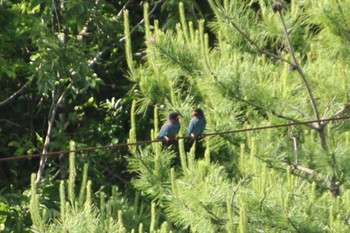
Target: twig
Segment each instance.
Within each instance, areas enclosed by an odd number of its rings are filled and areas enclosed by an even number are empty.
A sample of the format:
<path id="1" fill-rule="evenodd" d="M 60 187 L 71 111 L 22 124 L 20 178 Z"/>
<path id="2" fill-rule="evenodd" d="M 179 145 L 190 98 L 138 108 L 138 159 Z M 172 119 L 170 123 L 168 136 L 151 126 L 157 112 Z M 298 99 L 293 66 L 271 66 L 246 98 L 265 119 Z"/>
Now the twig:
<path id="1" fill-rule="evenodd" d="M 104 168 L 104 172 L 105 171 L 111 176 L 118 179 L 123 182 L 126 186 L 130 184 L 130 182 L 120 176 L 119 175 L 112 172 L 111 172 L 109 168 Z"/>
<path id="2" fill-rule="evenodd" d="M 226 18 L 235 29 L 249 42 L 249 44 L 257 49 L 259 53 L 264 54 L 277 60 L 280 60 L 285 62 L 292 66 L 294 65 L 293 62 L 290 61 L 276 54 L 270 52 L 264 48 L 260 48 L 256 42 L 252 40 L 248 34 L 246 33 L 235 23 L 234 22 L 232 18 L 222 13 L 224 18 Z"/>
<path id="3" fill-rule="evenodd" d="M 248 104 L 249 105 L 253 106 L 259 109 L 271 112 L 274 115 L 279 118 L 292 121 L 295 122 L 302 122 L 298 120 L 291 117 L 285 116 L 273 110 L 270 110 L 262 106 L 256 104 L 250 101 L 238 96 L 239 95 L 234 94 L 234 97 L 239 100 Z M 305 124 L 309 127 L 313 129 L 318 130 L 318 127 L 311 123 L 307 124 Z"/>
<path id="4" fill-rule="evenodd" d="M 288 221 L 295 230 L 297 233 L 302 233 L 302 231 L 300 231 L 297 225 L 298 224 L 293 223 L 291 219 L 288 217 L 287 216 Z"/>
<path id="5" fill-rule="evenodd" d="M 159 5 L 162 3 L 163 3 L 164 0 L 160 0 L 158 1 L 157 1 L 151 11 L 149 12 L 149 16 L 151 16 L 158 6 Z M 139 22 L 138 22 L 130 32 L 129 35 L 133 34 L 137 27 L 143 24 L 144 23 L 144 19 L 143 19 Z M 126 36 L 122 37 L 119 41 L 120 42 L 124 42 L 126 40 Z"/>
<path id="6" fill-rule="evenodd" d="M 316 102 L 312 93 L 311 87 L 310 86 L 307 80 L 304 72 L 300 65 L 298 60 L 296 57 L 291 41 L 286 24 L 282 13 L 282 9 L 278 10 L 278 13 L 283 26 L 285 36 L 287 40 L 288 46 L 294 62 L 294 64 L 292 64 L 298 71 L 306 88 L 311 104 L 312 107 L 317 120 L 320 120 L 320 116 Z"/>
<path id="7" fill-rule="evenodd" d="M 334 113 L 331 117 L 336 117 L 343 113 L 347 110 L 349 110 L 350 106 L 350 102 L 349 102 L 345 104 L 341 109 Z M 328 124 L 328 122 L 324 122 L 323 125 L 326 126 L 324 125 Z"/>
<path id="8" fill-rule="evenodd" d="M 289 105 L 287 106 L 301 114 L 302 115 L 306 118 L 310 120 L 313 120 L 313 118 L 307 113 L 299 109 L 295 106 L 291 104 L 287 103 L 285 104 Z"/>
<path id="9" fill-rule="evenodd" d="M 0 119 L 0 122 L 4 122 L 10 124 L 19 128 L 22 128 L 22 126 L 16 123 L 6 119 Z"/>
<path id="10" fill-rule="evenodd" d="M 309 168 L 301 166 L 295 163 L 291 163 L 290 166 L 294 169 L 298 170 L 309 175 L 313 176 L 315 175 L 315 171 Z"/>
<path id="11" fill-rule="evenodd" d="M 326 118 L 326 116 L 330 108 L 331 104 L 335 101 L 336 97 L 333 97 L 331 101 L 330 100 L 326 107 L 323 115 L 322 118 Z"/>
<path id="12" fill-rule="evenodd" d="M 298 152 L 297 145 L 297 141 L 295 136 L 293 136 L 292 139 L 293 143 L 293 147 L 295 156 L 295 164 L 298 164 L 298 154 L 297 150 Z"/>
<path id="13" fill-rule="evenodd" d="M 27 81 L 23 86 L 9 97 L 1 102 L 0 103 L 0 107 L 8 103 L 14 99 L 29 85 L 30 81 Z"/>
<path id="14" fill-rule="evenodd" d="M 216 215 L 207 207 L 203 204 L 204 203 L 200 201 L 200 203 L 205 210 L 206 210 L 208 214 L 214 218 L 213 221 L 217 224 L 221 225 L 225 225 L 227 221 L 227 220 L 220 218 Z"/>
<path id="15" fill-rule="evenodd" d="M 235 197 L 237 193 L 239 188 L 246 182 L 247 182 L 248 179 L 250 179 L 250 176 L 246 176 L 240 179 L 240 180 L 233 191 L 233 193 L 230 200 L 230 204 L 231 206 L 233 205 L 234 197 Z"/>
<path id="16" fill-rule="evenodd" d="M 117 16 L 117 18 L 121 18 L 123 15 L 124 9 L 125 11 L 127 7 L 132 1 L 133 0 L 128 0 L 123 6 L 122 8 L 119 12 Z"/>

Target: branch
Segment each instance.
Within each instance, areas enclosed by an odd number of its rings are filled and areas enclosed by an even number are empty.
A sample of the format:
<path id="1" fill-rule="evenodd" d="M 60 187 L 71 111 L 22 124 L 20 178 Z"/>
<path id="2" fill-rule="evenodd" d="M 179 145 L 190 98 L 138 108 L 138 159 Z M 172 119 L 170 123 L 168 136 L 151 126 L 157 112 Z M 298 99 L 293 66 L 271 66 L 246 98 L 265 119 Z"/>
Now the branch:
<path id="1" fill-rule="evenodd" d="M 337 97 L 333 97 L 333 99 L 328 103 L 326 107 L 323 115 L 322 118 L 326 118 L 327 113 L 329 110 L 331 105 L 334 101 L 336 98 Z"/>
<path id="2" fill-rule="evenodd" d="M 201 205 L 209 215 L 213 217 L 215 219 L 212 219 L 216 224 L 221 225 L 225 225 L 227 221 L 227 220 L 220 218 L 216 215 L 207 207 L 202 203 L 204 202 L 199 201 Z"/>
<path id="3" fill-rule="evenodd" d="M 274 115 L 279 118 L 292 121 L 293 122 L 302 122 L 296 119 L 291 117 L 285 116 L 273 110 L 269 110 L 262 106 L 256 104 L 250 101 L 238 96 L 239 95 L 234 94 L 234 97 L 239 100 L 246 103 L 246 104 L 251 105 L 259 109 L 260 109 L 271 112 Z M 313 129 L 317 130 L 320 128 L 311 124 L 305 124 L 309 127 Z"/>
<path id="4" fill-rule="evenodd" d="M 344 14 L 343 7 L 340 3 L 339 0 L 336 0 L 337 6 L 339 11 L 343 18 L 343 19 L 342 23 L 343 22 L 347 25 L 345 25 L 347 29 L 349 26 L 346 19 L 347 19 L 346 14 Z"/>
<path id="5" fill-rule="evenodd" d="M 151 16 L 158 6 L 158 5 L 162 4 L 164 0 L 158 0 L 155 4 L 151 11 L 149 13 L 149 17 Z M 144 23 L 144 19 L 143 19 L 138 23 L 137 23 L 135 27 L 130 31 L 129 35 L 131 35 L 136 29 L 136 28 Z M 119 41 L 120 42 L 124 42 L 126 38 L 126 36 L 122 37 Z"/>
<path id="6" fill-rule="evenodd" d="M 291 104 L 287 103 L 285 104 L 292 109 L 296 111 L 302 115 L 306 118 L 310 120 L 314 120 L 309 114 L 299 109 L 295 106 Z"/>
<path id="7" fill-rule="evenodd" d="M 299 164 L 291 162 L 288 158 L 285 161 L 279 161 L 287 164 L 292 168 L 291 173 L 292 174 L 298 177 L 305 179 L 311 183 L 314 182 L 318 185 L 317 186 L 325 190 L 331 191 L 332 193 L 335 197 L 340 195 L 340 186 L 347 180 L 343 179 L 333 180 L 328 179 L 328 176 L 324 176 L 323 174 L 319 173 L 316 172 L 316 171 L 306 167 L 298 165 Z M 258 159 L 267 164 L 267 166 L 272 168 L 276 170 L 280 170 L 286 173 L 286 169 L 274 166 L 271 162 L 265 160 L 259 157 L 257 157 Z M 295 172 L 293 171 L 298 171 L 301 173 Z M 306 174 L 305 176 L 303 175 Z"/>
<path id="8" fill-rule="evenodd" d="M 297 225 L 298 224 L 296 224 L 291 220 L 293 219 L 291 219 L 287 216 L 288 221 L 297 233 L 302 233 L 302 231 L 300 231 Z"/>
<path id="9" fill-rule="evenodd" d="M 22 87 L 9 97 L 1 102 L 0 103 L 0 107 L 6 104 L 14 99 L 29 85 L 30 81 L 27 81 Z"/>
<path id="10" fill-rule="evenodd" d="M 123 178 L 119 175 L 114 173 L 108 168 L 107 167 L 102 169 L 114 178 L 116 178 L 123 182 L 125 186 L 129 185 L 130 183 L 130 182 Z"/>
<path id="11" fill-rule="evenodd" d="M 295 158 L 295 164 L 299 163 L 298 162 L 298 150 L 297 143 L 297 139 L 294 135 L 292 138 L 291 136 L 293 143 L 293 147 Z"/>
<path id="12" fill-rule="evenodd" d="M 117 18 L 121 18 L 123 15 L 124 9 L 125 11 L 127 7 L 132 1 L 133 0 L 128 0 L 123 6 L 122 8 L 119 12 L 117 16 Z"/>
<path id="13" fill-rule="evenodd" d="M 250 180 L 250 176 L 246 176 L 240 179 L 240 180 L 233 191 L 233 193 L 230 200 L 230 204 L 232 207 L 234 199 L 234 198 L 236 195 L 238 191 L 238 190 L 244 183 L 248 181 L 249 178 Z"/>
<path id="14" fill-rule="evenodd" d="M 102 51 L 98 52 L 98 53 L 94 58 L 89 61 L 88 65 L 89 67 L 93 67 L 94 65 L 98 64 L 99 59 L 106 54 L 107 50 L 108 52 L 110 48 L 104 48 Z"/>
<path id="15" fill-rule="evenodd" d="M 190 73 L 193 71 L 187 66 L 183 63 L 181 63 L 177 56 L 173 54 L 170 52 L 166 51 L 166 49 L 165 49 L 161 46 L 160 46 L 156 43 L 153 44 L 162 52 L 175 63 L 177 64 L 183 69 Z"/>
<path id="16" fill-rule="evenodd" d="M 299 74 L 300 74 L 308 93 L 312 107 L 316 116 L 317 120 L 320 120 L 319 112 L 317 106 L 316 102 L 313 96 L 312 92 L 305 75 L 295 55 L 294 49 L 293 49 L 287 28 L 282 14 L 282 6 L 281 6 L 277 8 L 276 9 L 274 5 L 274 10 L 278 11 L 284 30 L 285 37 L 286 37 L 291 54 L 294 62 L 292 62 L 276 54 L 272 53 L 267 50 L 263 48 L 260 48 L 256 42 L 250 38 L 250 36 L 241 29 L 232 19 L 232 18 L 221 12 L 220 12 L 225 19 L 229 20 L 230 24 L 254 47 L 261 53 L 279 60 L 281 60 L 287 63 L 298 70 Z"/>
<path id="17" fill-rule="evenodd" d="M 349 110 L 350 106 L 350 102 L 347 103 L 340 109 L 332 115 L 331 116 L 330 118 L 335 118 L 340 115 L 344 113 L 345 111 Z M 327 121 L 322 124 L 324 126 L 325 126 L 330 122 Z"/>
<path id="18" fill-rule="evenodd" d="M 22 126 L 16 123 L 6 119 L 0 119 L 0 122 L 4 122 L 10 124 L 19 128 L 22 128 Z"/>
<path id="19" fill-rule="evenodd" d="M 52 99 L 52 103 L 50 109 L 49 115 L 49 119 L 47 133 L 45 139 L 44 146 L 42 152 L 42 154 L 47 154 L 49 146 L 53 128 L 54 120 L 55 120 L 58 107 L 63 101 L 67 90 L 60 95 L 61 96 L 57 99 L 57 103 L 56 100 L 55 93 L 53 93 Z M 47 160 L 47 156 L 42 156 L 40 160 L 40 163 L 39 168 L 37 174 L 37 178 L 35 182 L 37 185 L 41 182 L 44 170 Z"/>
<path id="20" fill-rule="evenodd" d="M 293 67 L 297 69 L 299 73 L 306 88 L 314 113 L 318 121 L 319 119 L 320 121 L 320 116 L 316 102 L 312 93 L 311 87 L 310 86 L 307 80 L 304 72 L 301 67 L 297 58 L 296 57 L 291 41 L 288 31 L 282 12 L 282 7 L 278 8 L 275 8 L 276 6 L 275 4 L 274 8 L 275 9 L 277 10 L 280 17 L 280 19 L 282 23 L 284 31 L 284 34 L 287 40 L 288 46 L 294 62 Z M 321 123 L 319 121 L 319 127 Z"/>
<path id="21" fill-rule="evenodd" d="M 230 24 L 247 40 L 249 44 L 257 49 L 259 53 L 264 54 L 275 59 L 283 61 L 287 63 L 292 66 L 294 66 L 294 64 L 290 61 L 280 56 L 269 51 L 264 48 L 260 48 L 256 42 L 251 39 L 249 35 L 242 30 L 235 22 L 234 24 L 233 18 L 228 16 L 227 15 L 222 13 L 222 15 L 225 19 L 229 20 Z"/>
<path id="22" fill-rule="evenodd" d="M 300 171 L 315 178 L 317 182 L 318 181 L 321 181 L 322 183 L 326 183 L 326 186 L 321 186 L 324 188 L 330 191 L 331 191 L 334 196 L 339 196 L 340 194 L 340 186 L 343 182 L 344 184 L 344 180 L 340 180 L 334 181 L 336 180 L 330 180 L 326 177 L 319 173 L 317 173 L 313 170 L 309 168 L 297 165 L 296 163 L 290 163 L 290 165 L 292 168 L 292 169 Z M 320 186 L 319 183 L 318 186 Z"/>
<path id="23" fill-rule="evenodd" d="M 309 168 L 301 166 L 296 163 L 292 163 L 289 165 L 293 168 L 292 169 L 298 170 L 311 176 L 315 176 L 316 175 L 315 171 Z"/>
<path id="24" fill-rule="evenodd" d="M 55 1 L 52 1 L 54 11 L 54 15 L 57 21 L 58 31 L 60 34 L 61 30 L 61 25 L 59 19 L 58 13 L 57 11 L 57 7 Z M 53 24 L 52 27 L 53 29 Z"/>

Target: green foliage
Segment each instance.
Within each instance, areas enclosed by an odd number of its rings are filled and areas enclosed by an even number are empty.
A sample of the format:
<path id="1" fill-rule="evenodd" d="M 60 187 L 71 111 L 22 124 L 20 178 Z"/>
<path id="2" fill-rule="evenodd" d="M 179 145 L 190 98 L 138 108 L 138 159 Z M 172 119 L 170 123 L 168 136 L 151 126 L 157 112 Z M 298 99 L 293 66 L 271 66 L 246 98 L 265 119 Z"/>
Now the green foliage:
<path id="1" fill-rule="evenodd" d="M 184 171 L 185 175 L 184 177 L 180 177 L 174 181 L 172 193 L 172 198 L 167 203 L 166 212 L 171 220 L 176 224 L 180 226 L 189 226 L 193 232 L 217 232 L 223 229 L 226 222 L 226 209 L 225 202 L 230 189 L 230 183 L 227 179 L 223 168 L 213 164 L 209 164 L 204 161 L 193 162 L 193 163 L 189 168 Z"/>
<path id="2" fill-rule="evenodd" d="M 30 217 L 28 212 L 27 193 L 22 193 L 12 188 L 5 193 L 1 192 L 0 201 L 0 226 L 1 232 L 30 232 L 29 227 L 31 223 Z"/>
<path id="3" fill-rule="evenodd" d="M 193 107 L 202 107 L 208 123 L 205 133 L 211 133 L 343 116 L 348 114 L 349 38 L 349 1 L 251 1 L 211 0 L 207 2 L 187 1 L 150 1 L 144 5 L 144 11 L 132 1 L 73 1 L 61 2 L 33 1 L 6 1 L 1 3 L 0 27 L 7 33 L 0 34 L 0 84 L 2 88 L 0 107 L 4 108 L 2 117 L 1 142 L 9 148 L 1 148 L 1 154 L 22 154 L 40 150 L 50 140 L 49 150 L 61 149 L 68 146 L 67 141 L 76 141 L 76 148 L 125 142 L 133 143 L 141 140 L 154 139 L 169 111 L 179 111 L 182 115 L 180 136 L 185 136 Z M 71 154 L 68 162 L 63 155 L 49 161 L 43 182 L 37 185 L 33 174 L 30 191 L 20 192 L 5 187 L 0 195 L 0 229 L 23 232 L 31 230 L 37 232 L 260 232 L 349 232 L 348 209 L 350 199 L 348 162 L 349 124 L 345 121 L 325 122 L 234 134 L 212 135 L 200 140 L 187 152 L 184 148 L 184 140 L 178 140 L 179 151 L 163 147 L 161 142 L 138 146 L 134 145 L 117 151 L 110 150 Z M 28 185 L 28 170 L 38 165 L 34 158 L 26 163 L 1 163 L 0 177 L 15 177 L 4 182 L 21 187 Z M 50 135 L 47 124 L 48 118 L 54 126 Z M 157 5 L 165 15 L 156 15 Z M 208 12 L 216 18 L 203 18 Z M 16 197 L 11 199 L 7 192 L 13 192 Z M 173 162 L 177 159 L 181 161 L 176 167 Z M 8 98 L 18 90 L 15 98 Z M 130 91 L 129 80 L 134 86 Z M 61 180 L 56 181 L 59 173 Z"/>
<path id="4" fill-rule="evenodd" d="M 199 106 L 203 108 L 208 122 L 207 132 L 219 132 L 241 128 L 283 124 L 287 121 L 296 122 L 342 116 L 348 113 L 347 82 L 344 77 L 347 73 L 347 37 L 341 33 L 348 20 L 343 17 L 347 9 L 340 1 L 321 3 L 315 1 L 287 2 L 251 1 L 214 1 L 208 1 L 217 18 L 208 24 L 213 30 L 215 43 L 210 44 L 202 23 L 194 24 L 186 22 L 183 5 L 179 5 L 180 19 L 175 31 L 160 31 L 156 22 L 153 31 L 147 32 L 147 55 L 130 77 L 140 92 L 138 104 L 141 112 L 153 105 L 166 106 L 167 111 L 178 110 L 185 116 L 181 122 L 183 126 L 188 125 L 190 109 Z M 185 152 L 181 150 L 173 155 L 181 158 L 181 167 L 173 169 L 167 166 L 174 152 L 155 146 L 130 150 L 133 157 L 129 159 L 129 166 L 137 175 L 133 181 L 134 186 L 156 203 L 159 210 L 176 226 L 195 232 L 216 232 L 220 231 L 237 232 L 319 232 L 348 231 L 347 210 L 339 204 L 340 200 L 346 201 L 348 197 L 348 173 L 346 167 L 347 159 L 348 137 L 341 128 L 348 125 L 344 122 L 323 122 L 297 126 L 206 138 L 205 159 L 194 160 L 200 151 Z M 342 28 L 334 22 L 343 22 Z M 181 129 L 181 133 L 185 133 L 186 129 Z M 171 179 L 171 190 L 168 183 Z M 338 48 L 330 50 L 334 45 Z"/>
<path id="5" fill-rule="evenodd" d="M 138 194 L 133 204 L 120 192 L 116 186 L 112 186 L 110 195 L 108 196 L 101 189 L 97 193 L 93 193 L 91 180 L 87 180 L 88 172 L 87 164 L 84 169 L 79 195 L 76 194 L 76 176 L 72 175 L 65 181 L 62 180 L 59 187 L 60 209 L 56 216 L 47 215 L 50 211 L 44 203 L 45 196 L 44 191 L 39 193 L 40 191 L 35 183 L 35 174 L 32 175 L 31 191 L 30 196 L 30 210 L 31 218 L 33 223 L 32 228 L 32 232 L 63 232 L 61 231 L 76 232 L 131 232 L 135 230 L 135 226 L 149 226 L 151 232 L 168 232 L 166 222 L 161 224 L 159 230 L 157 230 L 157 213 L 153 211 L 149 216 L 149 209 L 143 202 L 139 203 Z M 73 152 L 70 155 L 70 165 L 69 169 L 70 173 L 75 174 L 75 156 Z M 100 201 L 97 201 L 99 196 Z"/>

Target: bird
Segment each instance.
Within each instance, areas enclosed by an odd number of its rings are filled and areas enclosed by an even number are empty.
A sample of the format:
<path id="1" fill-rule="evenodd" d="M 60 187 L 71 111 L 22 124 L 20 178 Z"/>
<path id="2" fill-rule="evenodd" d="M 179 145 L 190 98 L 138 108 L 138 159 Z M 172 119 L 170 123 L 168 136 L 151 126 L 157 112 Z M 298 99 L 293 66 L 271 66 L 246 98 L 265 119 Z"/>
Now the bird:
<path id="1" fill-rule="evenodd" d="M 169 113 L 167 122 L 163 124 L 157 136 L 157 139 L 165 139 L 165 141 L 170 141 L 168 140 L 176 139 L 176 137 L 180 129 L 181 125 L 179 119 L 181 118 L 181 114 L 177 112 L 173 112 Z"/>
<path id="2" fill-rule="evenodd" d="M 195 108 L 192 112 L 193 117 L 190 122 L 189 124 L 188 131 L 188 136 L 193 139 L 197 138 L 201 136 L 202 136 L 206 126 L 206 119 L 205 119 L 203 111 L 199 108 Z"/>

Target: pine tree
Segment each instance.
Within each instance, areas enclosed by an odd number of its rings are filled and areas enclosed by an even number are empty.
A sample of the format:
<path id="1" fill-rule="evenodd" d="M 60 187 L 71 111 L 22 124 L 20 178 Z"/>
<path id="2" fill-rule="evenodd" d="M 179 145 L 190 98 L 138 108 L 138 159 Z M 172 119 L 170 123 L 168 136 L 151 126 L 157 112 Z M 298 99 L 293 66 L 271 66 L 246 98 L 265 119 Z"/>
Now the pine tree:
<path id="1" fill-rule="evenodd" d="M 101 190 L 99 196 L 92 192 L 92 182 L 88 178 L 88 164 L 84 166 L 81 185 L 79 195 L 75 193 L 77 189 L 76 185 L 75 160 L 75 153 L 70 153 L 69 173 L 74 175 L 70 175 L 68 180 L 60 182 L 59 191 L 60 211 L 52 209 L 45 205 L 45 190 L 40 190 L 35 182 L 36 174 L 32 175 L 30 199 L 30 204 L 29 208 L 33 224 L 32 227 L 32 232 L 72 232 L 76 233 L 81 232 L 118 232 L 120 233 L 133 232 L 138 229 L 140 233 L 145 232 L 156 232 L 165 233 L 170 232 L 167 221 L 158 221 L 158 212 L 155 210 L 155 203 L 148 205 L 138 200 L 139 194 L 136 197 L 133 204 L 119 192 L 116 186 L 111 186 L 111 193 L 108 195 Z M 149 231 L 139 230 L 148 225 Z M 70 149 L 75 146 L 73 141 Z"/>
<path id="2" fill-rule="evenodd" d="M 161 31 L 156 20 L 151 26 L 146 2 L 144 11 L 146 54 L 141 63 L 134 61 L 128 26 L 128 13 L 124 13 L 129 78 L 135 83 L 136 99 L 133 103 L 130 112 L 131 127 L 128 142 L 135 142 L 145 137 L 138 133 L 138 121 L 146 111 L 153 110 L 151 138 L 155 138 L 161 121 L 171 111 L 176 110 L 183 114 L 181 136 L 186 135 L 186 128 L 192 108 L 199 106 L 204 109 L 208 123 L 206 131 L 211 133 L 310 120 L 321 120 L 314 123 L 266 130 L 255 130 L 234 134 L 210 135 L 197 142 L 205 148 L 204 154 L 193 146 L 189 152 L 185 151 L 183 138 L 178 141 L 179 152 L 163 148 L 160 141 L 149 145 L 129 146 L 128 161 L 129 170 L 134 174 L 132 184 L 136 191 L 135 197 L 130 200 L 114 186 L 94 192 L 88 176 L 89 166 L 84 166 L 80 190 L 76 186 L 77 175 L 74 153 L 70 154 L 69 179 L 60 182 L 59 189 L 60 212 L 55 212 L 44 204 L 45 194 L 32 176 L 30 211 L 33 224 L 32 230 L 38 232 L 178 232 L 349 232 L 350 225 L 348 220 L 350 199 L 348 162 L 349 135 L 347 131 L 349 125 L 346 120 L 334 122 L 322 120 L 346 115 L 348 108 L 347 85 L 349 52 L 348 18 L 350 1 L 293 1 L 289 2 L 210 0 L 210 6 L 216 18 L 210 22 L 187 22 L 183 3 L 179 5 L 180 20 L 175 30 Z M 174 167 L 170 161 L 175 157 L 180 157 L 180 166 Z"/>
<path id="3" fill-rule="evenodd" d="M 156 20 L 152 27 L 146 19 L 146 54 L 142 63 L 136 64 L 129 78 L 135 82 L 140 95 L 136 112 L 140 113 L 153 106 L 166 106 L 160 114 L 165 116 L 168 111 L 179 110 L 184 116 L 182 126 L 189 122 L 191 109 L 198 106 L 204 109 L 208 122 L 207 132 L 218 132 L 235 129 L 314 120 L 318 122 L 295 126 L 227 135 L 206 137 L 204 141 L 206 146 L 205 159 L 195 159 L 196 152 L 193 147 L 189 154 L 180 149 L 181 167 L 175 169 L 168 166 L 174 152 L 149 146 L 130 151 L 133 155 L 129 161 L 130 168 L 138 174 L 132 184 L 155 203 L 157 209 L 177 227 L 195 232 L 349 232 L 348 213 L 349 186 L 347 180 L 350 174 L 347 170 L 349 141 L 346 131 L 349 125 L 346 120 L 334 122 L 321 120 L 346 115 L 348 107 L 347 86 L 349 51 L 347 28 L 348 23 L 349 1 L 329 1 L 325 3 L 317 1 L 286 2 L 252 1 L 219 1 L 209 0 L 210 5 L 216 17 L 212 22 L 197 21 L 195 28 L 193 23 L 186 21 L 183 6 L 179 5 L 181 20 L 174 31 L 161 31 Z M 185 135 L 187 127 L 183 127 L 180 134 Z M 181 149 L 183 142 L 178 141 Z"/>

